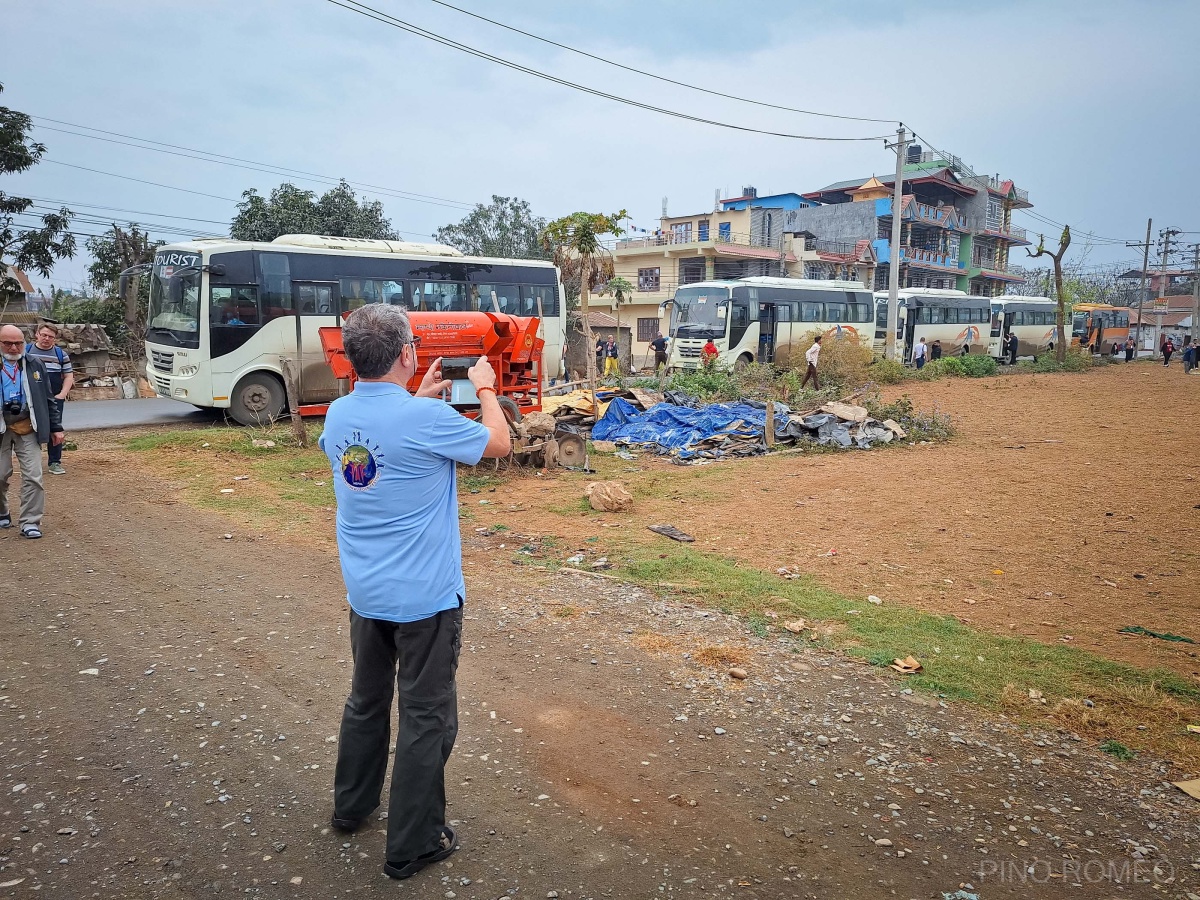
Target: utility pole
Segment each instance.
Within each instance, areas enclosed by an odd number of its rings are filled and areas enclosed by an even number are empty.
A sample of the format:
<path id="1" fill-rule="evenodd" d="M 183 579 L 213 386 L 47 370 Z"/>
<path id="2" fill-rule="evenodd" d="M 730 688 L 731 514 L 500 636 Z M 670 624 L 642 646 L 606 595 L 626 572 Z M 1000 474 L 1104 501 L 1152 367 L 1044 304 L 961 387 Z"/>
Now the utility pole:
<path id="1" fill-rule="evenodd" d="M 1193 296 L 1193 307 L 1191 315 L 1190 337 L 1193 343 L 1200 347 L 1200 242 L 1192 245 L 1194 255 L 1192 276 L 1193 280 L 1192 290 Z"/>
<path id="2" fill-rule="evenodd" d="M 1162 246 L 1160 260 L 1161 296 L 1165 297 L 1167 288 L 1167 269 L 1171 248 L 1171 244 L 1175 236 L 1181 233 L 1180 230 L 1168 227 L 1159 232 Z M 1162 319 L 1161 315 L 1155 315 L 1155 322 L 1152 352 L 1154 360 L 1160 359 L 1160 348 Z"/>
<path id="3" fill-rule="evenodd" d="M 889 281 L 887 315 L 887 324 L 885 338 L 885 359 L 897 359 L 898 300 L 900 259 L 900 250 L 903 184 L 903 168 L 909 144 L 913 142 L 906 137 L 906 130 L 901 122 L 895 143 L 885 143 L 885 147 L 896 150 L 896 164 L 892 208 L 892 221 L 889 262 Z M 901 349 L 900 356 L 903 363 L 903 353 Z"/>
<path id="4" fill-rule="evenodd" d="M 1136 343 L 1135 357 L 1140 354 L 1142 342 L 1142 311 L 1146 297 L 1146 286 L 1149 250 L 1151 245 L 1152 218 L 1148 218 L 1145 242 L 1141 244 L 1127 242 L 1126 246 L 1133 247 L 1141 247 L 1144 251 L 1142 268 L 1139 281 L 1138 306 L 1135 343 Z"/>

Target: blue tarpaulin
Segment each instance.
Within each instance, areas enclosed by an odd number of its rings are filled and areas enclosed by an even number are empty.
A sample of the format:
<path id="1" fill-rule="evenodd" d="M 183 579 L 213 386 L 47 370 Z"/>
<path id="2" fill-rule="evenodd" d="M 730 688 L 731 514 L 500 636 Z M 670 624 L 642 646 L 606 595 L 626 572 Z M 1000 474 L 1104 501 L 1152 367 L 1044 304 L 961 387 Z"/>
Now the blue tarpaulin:
<path id="1" fill-rule="evenodd" d="M 700 456 L 719 456 L 728 453 L 765 453 L 765 411 L 763 407 L 743 403 L 713 404 L 696 409 L 660 402 L 644 412 L 619 397 L 613 400 L 605 414 L 593 427 L 592 438 L 625 444 L 651 446 L 661 453 L 669 453 L 684 459 Z M 788 408 L 782 404 L 776 404 L 776 430 L 782 433 L 789 421 Z"/>

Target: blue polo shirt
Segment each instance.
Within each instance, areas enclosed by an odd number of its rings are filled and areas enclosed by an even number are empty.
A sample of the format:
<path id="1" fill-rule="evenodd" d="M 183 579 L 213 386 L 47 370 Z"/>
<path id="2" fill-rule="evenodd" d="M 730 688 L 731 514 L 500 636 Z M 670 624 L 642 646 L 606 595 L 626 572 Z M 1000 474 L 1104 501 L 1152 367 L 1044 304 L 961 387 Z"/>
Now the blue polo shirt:
<path id="1" fill-rule="evenodd" d="M 458 606 L 465 593 L 461 556 L 455 462 L 473 465 L 480 461 L 490 435 L 484 425 L 463 417 L 442 400 L 412 397 L 403 387 L 387 382 L 357 382 L 352 393 L 331 403 L 319 444 L 330 460 L 337 503 L 336 528 L 340 559 L 350 607 L 360 616 L 397 622 L 417 621 Z"/>

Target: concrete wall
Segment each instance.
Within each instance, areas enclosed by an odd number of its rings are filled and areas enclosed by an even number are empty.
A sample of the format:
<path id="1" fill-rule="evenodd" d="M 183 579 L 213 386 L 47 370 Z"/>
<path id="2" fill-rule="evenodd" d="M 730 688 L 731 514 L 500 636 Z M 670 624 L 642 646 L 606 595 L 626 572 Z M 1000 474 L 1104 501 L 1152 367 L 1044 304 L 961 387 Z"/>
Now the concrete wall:
<path id="1" fill-rule="evenodd" d="M 861 239 L 875 240 L 877 225 L 874 203 L 858 203 L 847 203 L 800 209 L 789 215 L 789 219 L 794 218 L 796 231 L 809 231 L 820 240 L 852 244 Z"/>

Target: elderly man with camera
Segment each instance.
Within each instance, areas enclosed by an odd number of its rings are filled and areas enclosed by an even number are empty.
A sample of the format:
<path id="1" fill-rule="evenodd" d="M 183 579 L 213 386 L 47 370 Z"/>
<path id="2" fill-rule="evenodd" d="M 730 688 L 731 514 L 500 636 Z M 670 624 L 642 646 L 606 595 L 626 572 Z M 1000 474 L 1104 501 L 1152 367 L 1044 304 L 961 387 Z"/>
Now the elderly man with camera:
<path id="1" fill-rule="evenodd" d="M 14 325 L 0 326 L 0 396 L 3 413 L 0 422 L 0 528 L 11 528 L 12 521 L 7 495 L 15 455 L 21 467 L 21 503 L 19 521 L 22 536 L 31 539 L 42 538 L 41 525 L 44 512 L 44 495 L 41 447 L 45 444 L 60 445 L 64 439 L 60 409 L 51 399 L 48 374 L 40 362 L 28 354 L 24 334 Z"/>
<path id="2" fill-rule="evenodd" d="M 460 654 L 464 595 L 455 465 L 508 456 L 512 447 L 508 425 L 497 399 L 495 372 L 483 357 L 467 373 L 480 402 L 480 422 L 466 418 L 437 397 L 452 384 L 442 378 L 440 359 L 433 362 L 414 395 L 405 388 L 418 369 L 417 344 L 406 313 L 399 306 L 369 304 L 352 312 L 343 326 L 343 345 L 358 378 L 353 392 L 331 403 L 320 444 L 331 463 L 337 503 L 337 540 L 349 606 L 353 672 L 351 691 L 343 711 L 335 776 L 332 827 L 345 833 L 357 830 L 380 804 L 387 766 L 392 698 L 398 691 L 400 711 L 388 810 L 385 873 L 403 879 L 452 854 L 458 845 L 455 831 L 446 823 L 444 769 L 458 733 L 456 671 Z"/>

